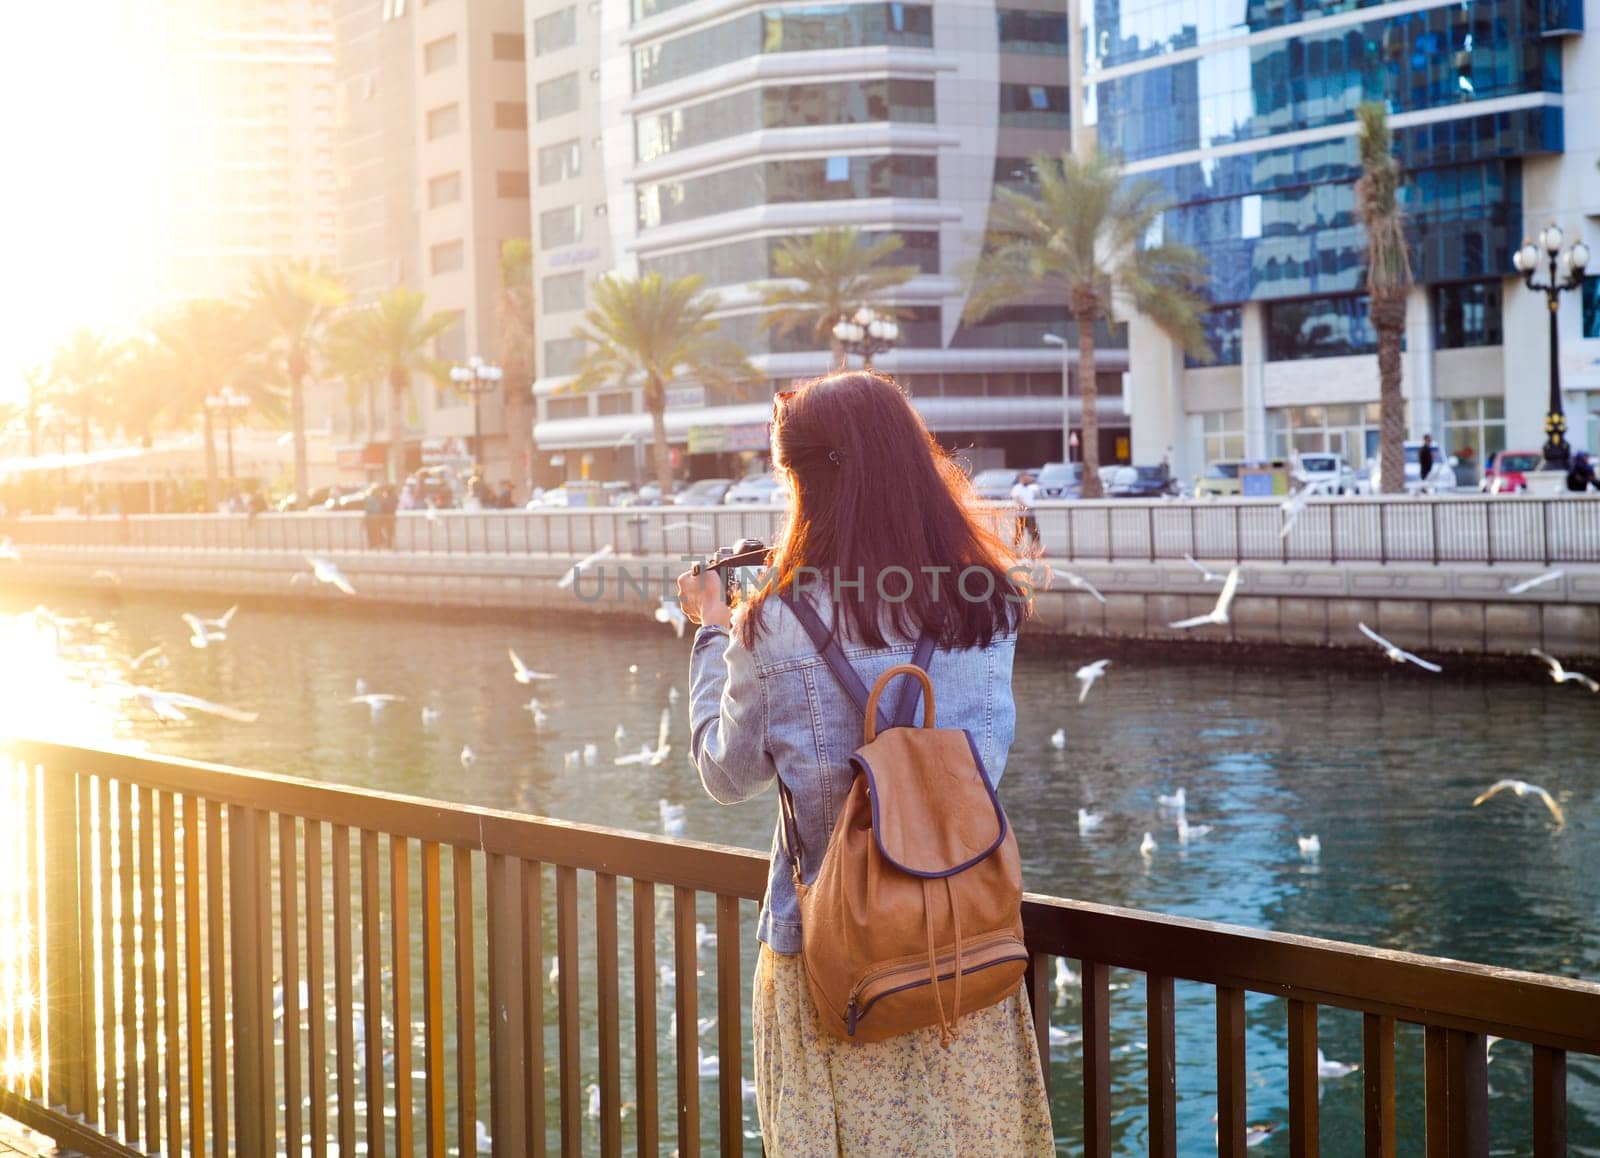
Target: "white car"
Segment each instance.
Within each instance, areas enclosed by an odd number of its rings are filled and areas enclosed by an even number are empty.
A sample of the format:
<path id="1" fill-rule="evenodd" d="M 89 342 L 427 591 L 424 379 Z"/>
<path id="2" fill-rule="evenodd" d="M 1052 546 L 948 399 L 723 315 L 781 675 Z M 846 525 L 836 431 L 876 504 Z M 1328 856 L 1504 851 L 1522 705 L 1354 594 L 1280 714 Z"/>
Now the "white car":
<path id="1" fill-rule="evenodd" d="M 1356 493 L 1362 488 L 1354 470 L 1342 456 L 1325 453 L 1305 453 L 1300 455 L 1293 476 L 1300 487 L 1312 487 L 1320 494 L 1339 494 Z"/>
<path id="2" fill-rule="evenodd" d="M 1404 444 L 1405 462 L 1404 488 L 1407 493 L 1452 493 L 1458 488 L 1453 463 L 1435 443 L 1433 467 L 1428 479 L 1422 479 L 1420 473 L 1420 441 L 1408 441 Z M 1381 448 L 1373 454 L 1369 464 L 1369 485 L 1372 493 L 1380 493 Z"/>

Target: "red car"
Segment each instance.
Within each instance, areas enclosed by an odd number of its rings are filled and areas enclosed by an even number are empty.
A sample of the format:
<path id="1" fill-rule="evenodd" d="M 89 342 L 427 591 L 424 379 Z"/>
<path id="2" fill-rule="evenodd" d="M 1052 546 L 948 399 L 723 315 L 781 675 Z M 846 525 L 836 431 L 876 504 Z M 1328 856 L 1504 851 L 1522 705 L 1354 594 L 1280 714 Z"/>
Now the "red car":
<path id="1" fill-rule="evenodd" d="M 1518 493 L 1527 490 L 1526 473 L 1540 469 L 1543 461 L 1542 451 L 1505 450 L 1496 453 L 1491 459 L 1480 483 L 1480 490 L 1486 493 Z"/>

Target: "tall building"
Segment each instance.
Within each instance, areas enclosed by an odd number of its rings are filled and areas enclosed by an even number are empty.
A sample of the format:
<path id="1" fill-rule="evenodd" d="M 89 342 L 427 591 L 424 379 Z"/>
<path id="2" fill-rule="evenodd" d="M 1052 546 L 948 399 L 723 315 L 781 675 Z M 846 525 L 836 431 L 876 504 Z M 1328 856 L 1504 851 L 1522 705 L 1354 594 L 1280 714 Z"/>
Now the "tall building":
<path id="1" fill-rule="evenodd" d="M 464 4 L 429 0 L 334 0 L 339 172 L 339 264 L 360 301 L 402 284 L 423 291 L 429 312 L 444 311 L 458 320 L 437 342 L 434 354 L 445 361 L 499 357 L 500 254 L 504 242 L 529 236 L 528 138 L 522 0 L 476 0 Z M 406 464 L 483 462 L 490 482 L 523 480 L 527 418 L 517 419 L 516 390 L 526 394 L 528 383 L 508 381 L 481 402 L 482 449 L 473 447 L 474 406 L 469 396 L 419 377 L 403 409 Z M 387 398 L 347 398 L 341 386 L 321 399 L 322 412 L 340 440 L 342 476 L 351 479 L 380 474 L 389 440 Z M 522 432 L 508 437 L 506 398 L 511 397 L 512 426 Z"/>
<path id="2" fill-rule="evenodd" d="M 331 12 L 325 0 L 294 0 L 276 5 L 187 1 L 170 7 L 161 19 L 163 85 L 168 96 L 166 147 L 170 165 L 154 251 L 163 255 L 153 294 L 160 301 L 234 294 L 253 265 L 285 256 L 331 261 L 336 253 L 333 29 Z"/>
<path id="3" fill-rule="evenodd" d="M 650 427 L 635 383 L 577 394 L 563 389 L 583 350 L 574 335 L 595 278 L 607 272 L 700 274 L 717 297 L 723 331 L 742 345 L 767 380 L 736 398 L 702 398 L 692 382 L 673 392 L 666 425 L 683 473 L 698 477 L 739 472 L 765 452 L 771 391 L 829 369 L 829 353 L 805 333 L 777 339 L 761 331 L 759 284 L 773 275 L 773 256 L 783 242 L 828 226 L 857 225 L 870 240 L 894 232 L 905 241 L 898 262 L 916 265 L 919 275 L 890 295 L 904 340 L 876 364 L 902 381 L 935 433 L 979 464 L 1034 464 L 1062 457 L 1062 375 L 1075 359 L 1075 334 L 1060 303 L 1017 306 L 978 326 L 964 324 L 965 269 L 977 258 L 996 187 L 1028 180 L 1027 157 L 1070 147 L 1068 24 L 1065 0 L 746 4 L 707 0 L 528 0 L 528 105 L 531 113 L 538 324 L 537 443 L 541 477 L 641 478 Z M 1120 398 L 1127 343 L 1103 334 L 1101 420 L 1108 456 L 1128 450 L 1128 420 Z M 1047 334 L 1068 338 L 1067 353 L 1044 342 Z"/>
<path id="4" fill-rule="evenodd" d="M 1593 238 L 1600 200 L 1600 42 L 1583 27 L 1600 20 L 1597 0 L 1406 0 L 1369 4 L 1266 0 L 1083 0 L 1081 126 L 1136 173 L 1160 183 L 1175 207 L 1164 217 L 1164 237 L 1193 244 L 1209 261 L 1212 309 L 1207 320 L 1217 364 L 1195 366 L 1147 321 L 1132 325 L 1131 407 L 1135 458 L 1152 461 L 1169 450 L 1191 475 L 1216 458 L 1330 450 L 1362 466 L 1377 450 L 1379 381 L 1364 293 L 1364 235 L 1355 213 L 1356 109 L 1363 101 L 1386 101 L 1402 166 L 1416 286 L 1409 299 L 1403 366 L 1411 438 L 1428 432 L 1474 476 L 1495 449 L 1540 447 L 1548 390 L 1546 301 L 1518 284 L 1510 259 L 1515 246 L 1550 221 Z M 1573 445 L 1600 447 L 1600 283 L 1591 277 L 1582 295 L 1565 294 L 1559 316 L 1562 377 Z"/>

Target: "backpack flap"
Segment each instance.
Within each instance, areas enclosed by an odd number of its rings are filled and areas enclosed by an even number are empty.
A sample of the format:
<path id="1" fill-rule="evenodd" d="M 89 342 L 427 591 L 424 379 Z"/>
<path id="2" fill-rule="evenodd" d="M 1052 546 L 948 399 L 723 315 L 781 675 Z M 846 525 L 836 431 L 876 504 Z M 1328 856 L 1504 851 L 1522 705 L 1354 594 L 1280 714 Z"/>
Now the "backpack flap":
<path id="1" fill-rule="evenodd" d="M 852 763 L 866 780 L 871 803 L 874 837 L 881 854 L 899 870 L 918 877 L 939 878 L 961 872 L 994 852 L 1005 839 L 1008 823 L 971 738 L 964 729 L 897 727 L 881 733 L 855 753 Z"/>

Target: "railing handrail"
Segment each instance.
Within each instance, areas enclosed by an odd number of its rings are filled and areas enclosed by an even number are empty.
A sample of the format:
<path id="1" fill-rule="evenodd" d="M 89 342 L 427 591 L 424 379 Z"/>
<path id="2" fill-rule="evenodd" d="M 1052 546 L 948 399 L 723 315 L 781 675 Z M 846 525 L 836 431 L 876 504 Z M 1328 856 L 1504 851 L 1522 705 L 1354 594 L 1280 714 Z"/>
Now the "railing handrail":
<path id="1" fill-rule="evenodd" d="M 1028 941 L 1033 953 L 1092 959 L 1106 965 L 1393 1016 L 1397 1019 L 1483 1032 L 1547 1047 L 1600 1055 L 1600 983 L 1030 893 L 1023 908 Z M 763 853 L 710 844 L 189 760 L 29 738 L 11 738 L 3 744 L 30 763 L 123 779 L 150 788 L 427 841 L 760 901 L 765 889 L 768 861 Z"/>

